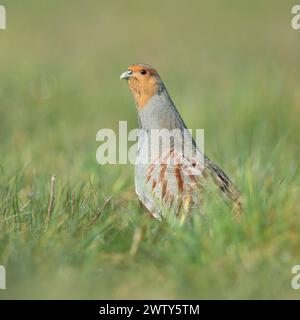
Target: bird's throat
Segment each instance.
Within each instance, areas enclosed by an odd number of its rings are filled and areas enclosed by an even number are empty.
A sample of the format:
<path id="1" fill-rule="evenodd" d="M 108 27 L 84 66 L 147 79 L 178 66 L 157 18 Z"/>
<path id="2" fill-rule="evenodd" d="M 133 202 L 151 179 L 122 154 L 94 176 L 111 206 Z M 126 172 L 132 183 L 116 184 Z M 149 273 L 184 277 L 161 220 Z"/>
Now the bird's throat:
<path id="1" fill-rule="evenodd" d="M 151 98 L 157 91 L 158 87 L 156 83 L 151 81 L 151 83 L 147 82 L 148 83 L 142 83 L 135 79 L 133 79 L 128 81 L 129 88 L 135 100 L 138 109 L 140 110 L 144 108 L 144 107 Z"/>

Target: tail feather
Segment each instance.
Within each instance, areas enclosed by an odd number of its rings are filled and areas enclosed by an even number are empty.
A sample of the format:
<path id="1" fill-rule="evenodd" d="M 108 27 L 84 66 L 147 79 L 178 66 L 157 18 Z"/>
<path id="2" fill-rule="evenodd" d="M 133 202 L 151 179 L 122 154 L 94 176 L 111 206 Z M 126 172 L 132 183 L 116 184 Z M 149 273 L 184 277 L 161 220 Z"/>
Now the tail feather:
<path id="1" fill-rule="evenodd" d="M 205 167 L 216 185 L 228 199 L 232 201 L 232 209 L 234 216 L 238 219 L 239 219 L 241 215 L 243 210 L 243 206 L 242 199 L 240 192 L 235 185 L 222 169 L 221 169 L 214 163 L 208 158 L 206 156 L 205 161 Z"/>

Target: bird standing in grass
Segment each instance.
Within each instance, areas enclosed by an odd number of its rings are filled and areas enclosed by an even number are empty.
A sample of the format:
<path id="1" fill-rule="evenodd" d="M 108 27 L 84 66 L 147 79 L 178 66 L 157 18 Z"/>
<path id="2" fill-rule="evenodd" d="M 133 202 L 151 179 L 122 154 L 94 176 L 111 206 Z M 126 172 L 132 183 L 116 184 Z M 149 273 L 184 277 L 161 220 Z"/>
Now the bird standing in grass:
<path id="1" fill-rule="evenodd" d="M 190 134 L 169 95 L 157 71 L 149 65 L 143 64 L 135 64 L 128 67 L 126 71 L 122 73 L 121 79 L 126 79 L 130 90 L 134 98 L 137 107 L 139 126 L 138 144 L 135 171 L 135 188 L 139 199 L 153 217 L 161 220 L 165 214 L 172 211 L 179 217 L 186 216 L 192 212 L 202 212 L 204 199 L 207 194 L 217 188 L 232 204 L 234 217 L 239 217 L 242 209 L 240 193 L 230 179 L 217 165 L 204 155 Z M 157 139 L 158 135 L 162 140 Z"/>

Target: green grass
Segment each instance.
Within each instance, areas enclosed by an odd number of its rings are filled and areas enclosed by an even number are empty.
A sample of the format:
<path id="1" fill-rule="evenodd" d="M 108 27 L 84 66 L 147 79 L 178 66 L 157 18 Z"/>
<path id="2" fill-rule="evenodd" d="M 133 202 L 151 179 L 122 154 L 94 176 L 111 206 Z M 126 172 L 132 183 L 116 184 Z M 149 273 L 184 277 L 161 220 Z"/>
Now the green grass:
<path id="1" fill-rule="evenodd" d="M 37 1 L 0 1 L 7 9 L 8 29 L 0 32 L 0 264 L 7 268 L 7 290 L 0 290 L 0 298 L 252 298 L 300 298 L 300 292 L 291 288 L 291 267 L 300 263 L 299 146 L 300 142 L 299 31 L 293 31 L 290 26 L 292 1 L 253 1 L 247 4 L 236 1 L 192 1 L 188 4 L 181 1 L 154 1 L 150 3 L 117 1 L 113 3 L 98 1 Z M 124 82 L 119 80 L 119 75 L 129 64 L 140 61 L 155 65 L 189 128 L 205 128 L 205 152 L 229 174 L 239 187 L 245 200 L 245 212 L 240 224 L 234 222 L 227 207 L 212 199 L 207 205 L 207 217 L 203 221 L 197 217 L 185 224 L 153 221 L 140 208 L 134 192 L 133 166 L 129 165 L 98 165 L 95 156 L 99 144 L 94 138 L 100 128 L 118 128 L 118 120 L 128 120 L 129 129 L 136 127 L 136 115 L 133 101 Z M 51 177 L 54 173 L 57 179 L 54 206 L 49 224 L 47 218 Z M 97 213 L 110 196 L 112 201 L 96 220 Z"/>

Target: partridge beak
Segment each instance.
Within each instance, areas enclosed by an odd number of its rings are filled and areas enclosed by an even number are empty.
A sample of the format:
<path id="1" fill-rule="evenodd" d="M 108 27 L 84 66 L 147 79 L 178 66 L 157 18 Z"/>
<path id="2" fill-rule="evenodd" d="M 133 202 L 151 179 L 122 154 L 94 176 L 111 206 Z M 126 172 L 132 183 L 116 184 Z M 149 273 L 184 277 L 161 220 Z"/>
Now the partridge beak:
<path id="1" fill-rule="evenodd" d="M 132 74 L 132 71 L 131 70 L 127 70 L 121 74 L 120 79 L 123 79 L 128 80 Z"/>

